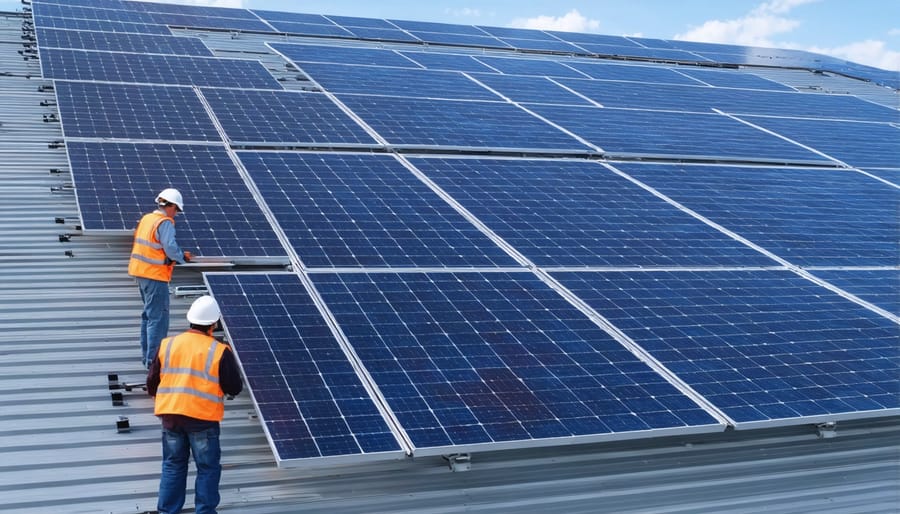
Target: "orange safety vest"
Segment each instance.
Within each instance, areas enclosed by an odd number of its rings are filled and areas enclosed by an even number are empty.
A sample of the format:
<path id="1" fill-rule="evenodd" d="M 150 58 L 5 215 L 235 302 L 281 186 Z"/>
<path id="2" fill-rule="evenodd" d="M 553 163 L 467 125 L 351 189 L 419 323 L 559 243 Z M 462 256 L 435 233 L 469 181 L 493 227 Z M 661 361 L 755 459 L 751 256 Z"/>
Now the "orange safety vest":
<path id="1" fill-rule="evenodd" d="M 134 242 L 127 273 L 132 276 L 146 278 L 166 282 L 171 280 L 174 264 L 167 257 L 164 249 L 158 238 L 157 229 L 162 221 L 169 220 L 174 224 L 174 219 L 156 211 L 143 215 L 134 234 Z"/>
<path id="2" fill-rule="evenodd" d="M 161 367 L 159 384 L 155 400 L 154 415 L 169 414 L 177 414 L 208 421 L 222 421 L 224 414 L 224 395 L 219 382 L 219 365 L 227 346 L 219 342 L 215 338 L 198 332 L 188 331 L 173 337 L 162 339 L 158 354 Z"/>

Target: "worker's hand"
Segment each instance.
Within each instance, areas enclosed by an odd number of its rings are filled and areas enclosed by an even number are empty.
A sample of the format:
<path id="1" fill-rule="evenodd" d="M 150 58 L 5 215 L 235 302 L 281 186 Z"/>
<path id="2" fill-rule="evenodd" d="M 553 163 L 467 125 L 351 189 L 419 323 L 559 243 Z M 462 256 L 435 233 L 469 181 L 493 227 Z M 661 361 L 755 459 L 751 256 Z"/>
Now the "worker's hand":
<path id="1" fill-rule="evenodd" d="M 190 262 L 193 258 L 193 256 L 191 252 L 189 251 L 184 251 L 184 253 L 183 257 L 185 262 Z"/>

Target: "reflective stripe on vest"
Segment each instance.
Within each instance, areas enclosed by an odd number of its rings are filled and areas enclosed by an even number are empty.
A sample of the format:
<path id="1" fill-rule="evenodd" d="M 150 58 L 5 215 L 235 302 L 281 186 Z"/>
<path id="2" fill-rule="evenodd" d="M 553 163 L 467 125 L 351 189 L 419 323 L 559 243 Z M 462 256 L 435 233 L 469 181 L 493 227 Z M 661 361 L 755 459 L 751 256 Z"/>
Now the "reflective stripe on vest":
<path id="1" fill-rule="evenodd" d="M 204 334 L 189 331 L 162 341 L 159 352 L 161 368 L 159 385 L 155 402 L 154 414 L 178 414 L 198 419 L 220 422 L 224 414 L 224 396 L 219 383 L 219 365 L 227 346 Z"/>
<path id="2" fill-rule="evenodd" d="M 128 268 L 128 275 L 167 282 L 171 280 L 174 263 L 169 261 L 163 247 L 158 238 L 157 229 L 162 222 L 168 220 L 174 224 L 174 219 L 155 211 L 143 216 L 135 232 L 134 242 Z"/>

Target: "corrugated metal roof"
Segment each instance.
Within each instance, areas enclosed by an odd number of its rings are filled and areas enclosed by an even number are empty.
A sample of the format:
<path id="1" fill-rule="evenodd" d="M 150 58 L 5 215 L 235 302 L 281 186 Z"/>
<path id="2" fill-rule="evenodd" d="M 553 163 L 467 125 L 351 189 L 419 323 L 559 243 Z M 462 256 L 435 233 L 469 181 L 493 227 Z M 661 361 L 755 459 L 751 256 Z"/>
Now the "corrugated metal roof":
<path id="1" fill-rule="evenodd" d="M 136 287 L 125 271 L 130 242 L 126 239 L 78 235 L 76 207 L 64 150 L 49 148 L 48 143 L 62 139 L 58 124 L 42 120 L 54 107 L 39 104 L 54 97 L 52 92 L 41 92 L 38 63 L 15 53 L 21 46 L 18 18 L 0 19 L 0 74 L 0 112 L 0 392 L 0 512 L 139 512 L 155 509 L 160 463 L 159 430 L 150 399 L 139 390 L 125 393 L 126 406 L 112 406 L 106 373 L 115 372 L 135 380 L 142 378 L 138 345 L 140 301 Z M 440 457 L 321 470 L 277 469 L 249 398 L 243 395 L 228 403 L 222 430 L 223 449 L 222 512 L 261 513 L 324 512 L 358 513 L 543 512 L 822 512 L 898 512 L 900 493 L 900 424 L 896 418 L 840 424 L 836 439 L 819 439 L 813 426 L 775 430 L 474 455 L 470 472 L 452 472 Z M 172 331 L 178 331 L 190 299 L 173 298 Z M 176 284 L 200 284 L 198 271 L 181 269 Z M 118 434 L 115 421 L 126 415 L 132 431 Z"/>

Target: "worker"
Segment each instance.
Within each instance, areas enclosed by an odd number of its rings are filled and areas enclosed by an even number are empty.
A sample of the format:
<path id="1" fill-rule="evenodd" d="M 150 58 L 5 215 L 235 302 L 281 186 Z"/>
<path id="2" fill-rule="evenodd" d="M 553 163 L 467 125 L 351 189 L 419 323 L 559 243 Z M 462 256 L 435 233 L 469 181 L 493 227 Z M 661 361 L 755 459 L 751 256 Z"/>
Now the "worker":
<path id="1" fill-rule="evenodd" d="M 148 373 L 146 385 L 148 393 L 155 398 L 154 413 L 162 419 L 162 468 L 157 509 L 159 513 L 171 514 L 180 512 L 185 502 L 189 455 L 192 454 L 197 470 L 195 485 L 195 513 L 200 514 L 215 513 L 220 497 L 218 488 L 221 474 L 219 434 L 224 412 L 224 395 L 239 395 L 243 387 L 236 360 L 229 347 L 212 336 L 221 316 L 218 304 L 212 296 L 202 296 L 193 302 L 187 314 L 190 329 L 178 335 L 164 339 Z"/>
<path id="2" fill-rule="evenodd" d="M 143 304 L 140 339 L 143 367 L 148 369 L 158 349 L 161 339 L 167 336 L 169 327 L 169 292 L 168 287 L 175 263 L 183 264 L 191 260 L 191 252 L 182 251 L 175 239 L 175 215 L 183 210 L 184 205 L 181 193 L 174 188 L 166 188 L 156 196 L 157 209 L 143 216 L 134 232 L 134 242 L 128 268 L 129 275 L 135 277 L 138 283 Z"/>

